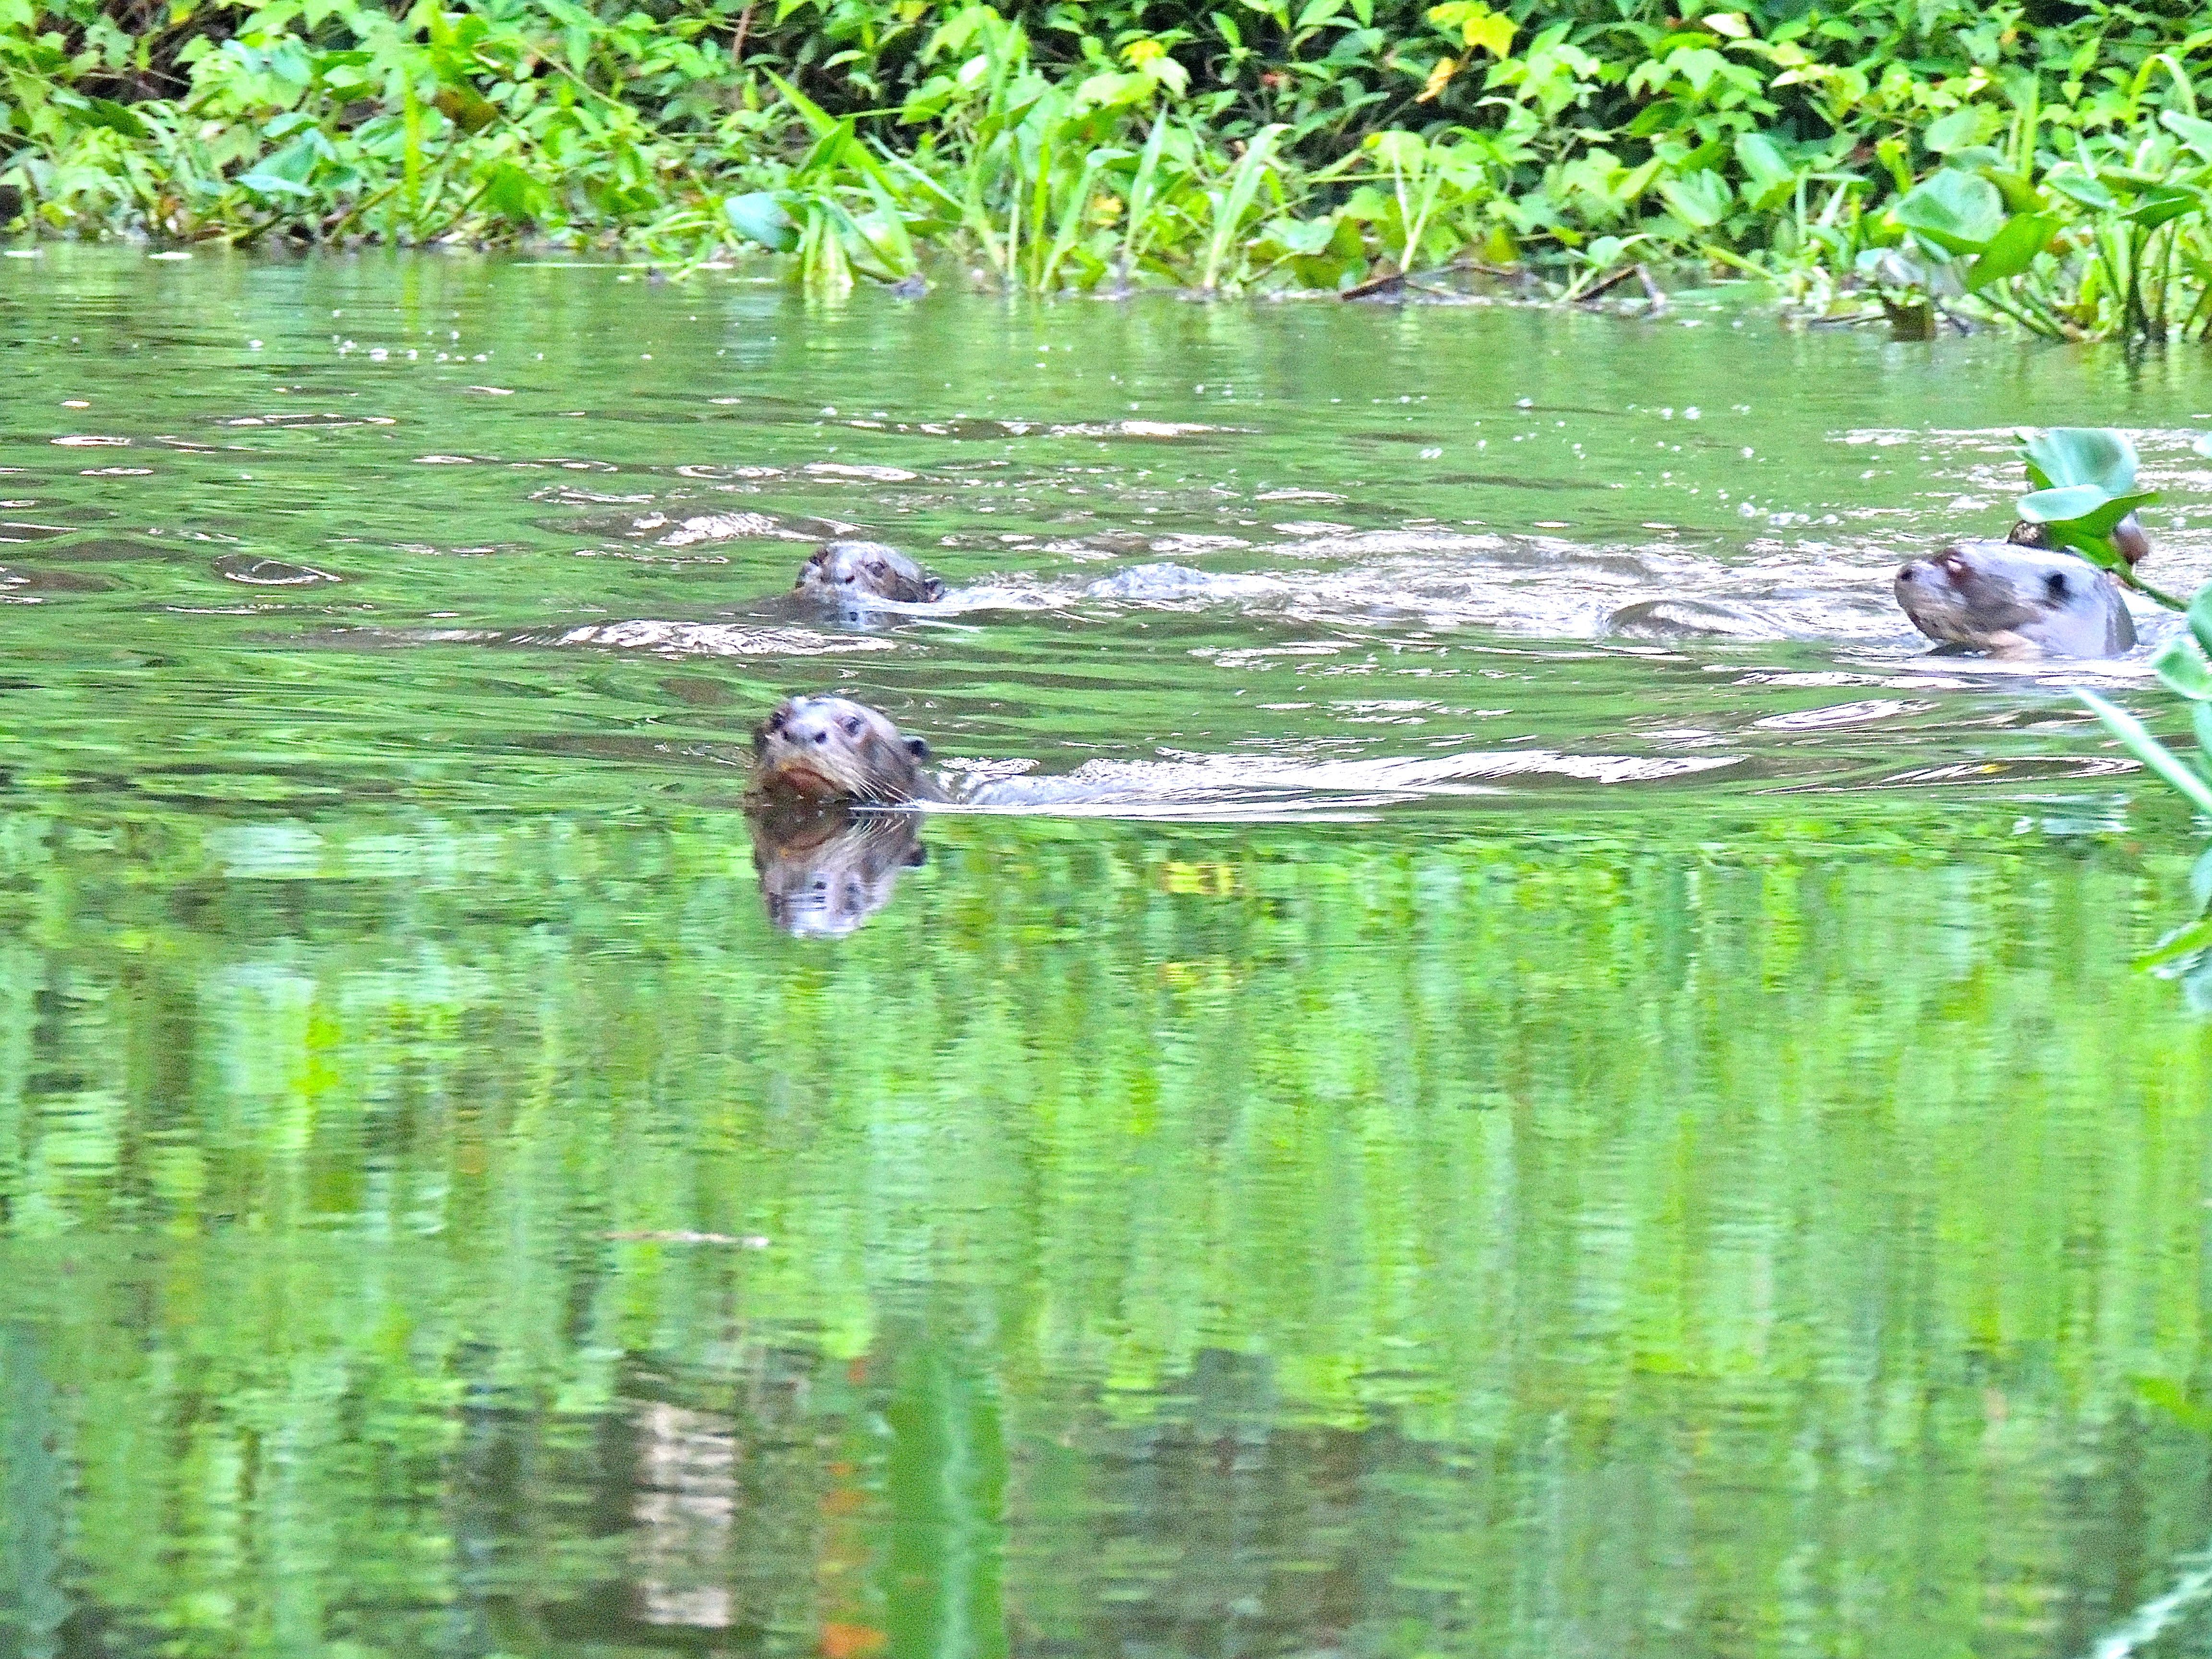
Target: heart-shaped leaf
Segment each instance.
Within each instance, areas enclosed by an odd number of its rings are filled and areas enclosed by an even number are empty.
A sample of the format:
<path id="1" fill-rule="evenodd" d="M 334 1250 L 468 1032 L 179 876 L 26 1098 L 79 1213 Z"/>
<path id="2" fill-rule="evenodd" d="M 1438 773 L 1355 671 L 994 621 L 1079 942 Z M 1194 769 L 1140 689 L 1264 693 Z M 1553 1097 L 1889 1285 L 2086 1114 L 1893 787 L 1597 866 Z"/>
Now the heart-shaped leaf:
<path id="1" fill-rule="evenodd" d="M 2138 201 L 2120 216 L 2148 230 L 2203 209 L 2205 202 L 2199 192 L 2182 185 L 2167 184 L 2154 185 L 2145 191 Z"/>
<path id="2" fill-rule="evenodd" d="M 776 252 L 788 252 L 797 246 L 798 235 L 780 193 L 770 191 L 757 191 L 726 199 L 723 212 L 731 227 L 740 235 Z"/>
<path id="3" fill-rule="evenodd" d="M 2022 214 L 2011 218 L 1967 270 L 1963 283 L 1970 293 L 1994 282 L 2008 278 L 2023 273 L 2048 245 L 2062 222 L 2055 215 Z"/>
<path id="4" fill-rule="evenodd" d="M 2060 172 L 2055 170 L 2046 176 L 2045 182 L 2050 187 L 2081 204 L 2099 210 L 2112 210 L 2118 204 L 2111 191 L 2091 173 L 2075 171 Z"/>
<path id="5" fill-rule="evenodd" d="M 2134 489 L 2138 461 L 2131 441 L 2122 433 L 2105 428 L 2052 428 L 2026 441 L 2022 451 L 2033 475 L 2039 473 L 2040 488 L 2094 483 L 2111 495 L 2124 495 Z"/>
<path id="6" fill-rule="evenodd" d="M 1945 168 L 1932 175 L 1899 199 L 1892 211 L 1897 223 L 1953 253 L 1977 252 L 1984 249 L 2003 228 L 2005 215 L 2002 194 L 1988 179 Z"/>
<path id="7" fill-rule="evenodd" d="M 2035 491 L 2017 499 L 2016 510 L 2021 519 L 2051 526 L 2053 531 L 2069 529 L 2104 538 L 2126 514 L 2156 499 L 2156 491 L 2113 496 L 2094 485 L 2070 485 Z"/>
<path id="8" fill-rule="evenodd" d="M 1982 108 L 1970 105 L 1954 111 L 1933 122 L 1923 134 L 1923 142 L 1930 152 L 1946 154 L 1973 143 L 1979 137 L 1984 116 Z"/>
<path id="9" fill-rule="evenodd" d="M 1704 168 L 1679 179 L 1662 181 L 1657 190 L 1670 209 L 1683 221 L 1697 229 L 1710 229 L 1725 216 L 1733 200 L 1733 192 L 1726 179 L 1717 171 Z"/>

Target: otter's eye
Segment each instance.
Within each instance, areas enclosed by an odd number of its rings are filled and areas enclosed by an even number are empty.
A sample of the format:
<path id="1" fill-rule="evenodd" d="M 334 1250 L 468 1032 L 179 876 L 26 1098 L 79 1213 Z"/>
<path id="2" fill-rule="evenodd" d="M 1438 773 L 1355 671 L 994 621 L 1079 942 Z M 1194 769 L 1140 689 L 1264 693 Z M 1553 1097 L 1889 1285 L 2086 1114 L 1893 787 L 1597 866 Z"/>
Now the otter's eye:
<path id="1" fill-rule="evenodd" d="M 1954 581 L 1964 579 L 1967 573 L 1967 568 L 1964 561 L 1955 556 L 1942 559 L 1941 566 L 1945 574 Z"/>
<path id="2" fill-rule="evenodd" d="M 840 720 L 840 726 L 848 737 L 859 737 L 864 730 L 864 721 L 857 715 L 847 715 Z"/>
<path id="3" fill-rule="evenodd" d="M 2055 600 L 2064 599 L 2070 591 L 2067 575 L 2061 572 L 2052 572 L 2046 578 L 2046 586 L 2050 597 Z"/>

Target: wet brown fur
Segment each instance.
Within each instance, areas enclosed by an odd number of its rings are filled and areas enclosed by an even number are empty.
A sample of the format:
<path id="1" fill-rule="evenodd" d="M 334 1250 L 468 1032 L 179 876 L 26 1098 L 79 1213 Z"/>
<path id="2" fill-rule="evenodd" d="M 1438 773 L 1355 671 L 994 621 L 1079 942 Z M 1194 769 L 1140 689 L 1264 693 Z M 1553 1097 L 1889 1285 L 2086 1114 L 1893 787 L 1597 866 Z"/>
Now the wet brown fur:
<path id="1" fill-rule="evenodd" d="M 944 799 L 943 792 L 922 769 L 930 751 L 922 739 L 904 738 L 888 717 L 862 704 L 834 696 L 787 697 L 755 732 L 756 769 L 749 793 L 759 799 L 794 799 L 819 802 L 890 805 Z"/>

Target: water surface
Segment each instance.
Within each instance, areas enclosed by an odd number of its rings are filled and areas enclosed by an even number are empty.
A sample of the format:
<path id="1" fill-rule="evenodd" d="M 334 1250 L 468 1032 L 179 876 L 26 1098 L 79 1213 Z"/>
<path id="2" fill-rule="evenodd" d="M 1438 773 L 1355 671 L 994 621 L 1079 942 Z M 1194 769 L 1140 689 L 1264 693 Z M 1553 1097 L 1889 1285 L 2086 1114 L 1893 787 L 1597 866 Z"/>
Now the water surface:
<path id="1" fill-rule="evenodd" d="M 0 264 L 7 745 L 0 758 L 0 1649 L 26 1654 L 2072 1655 L 2182 1580 L 2207 1536 L 2206 1032 L 2185 987 L 2130 963 L 2186 909 L 2194 833 L 2045 675 L 1929 658 L 1887 601 L 1887 572 L 1943 535 L 2002 532 L 2016 423 L 2125 424 L 2160 485 L 2159 574 L 2175 588 L 2212 575 L 2211 379 L 2197 360 L 1785 331 L 1725 298 L 1653 322 L 1496 308 L 799 300 L 757 283 L 454 258 L 281 264 L 57 248 Z M 968 776 L 1028 781 L 1048 811 L 935 814 L 848 853 L 830 900 L 769 909 L 785 869 L 738 811 L 749 727 L 784 690 L 835 687 L 885 707 Z M 851 628 L 775 602 L 812 540 L 847 530 L 899 542 L 954 584 L 947 604 Z M 1655 641 L 1608 628 L 1623 606 L 1682 594 L 1732 600 L 1771 637 Z M 2188 1607 L 2145 1653 L 2206 1639 Z M 2148 711 L 2139 660 L 2099 674 Z"/>

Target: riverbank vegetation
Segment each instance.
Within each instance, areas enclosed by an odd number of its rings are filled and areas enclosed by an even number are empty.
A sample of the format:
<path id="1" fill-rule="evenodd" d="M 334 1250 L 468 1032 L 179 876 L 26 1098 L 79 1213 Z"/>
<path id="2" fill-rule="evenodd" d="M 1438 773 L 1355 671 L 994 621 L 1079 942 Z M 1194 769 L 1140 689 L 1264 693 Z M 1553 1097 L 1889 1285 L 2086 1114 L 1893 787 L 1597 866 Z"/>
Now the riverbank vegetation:
<path id="1" fill-rule="evenodd" d="M 2201 337 L 2212 321 L 2212 123 L 2199 113 L 2194 80 L 2212 61 L 2212 30 L 2189 4 L 1965 4 L 1962 0 L 1819 0 L 1675 16 L 1660 3 L 1301 0 L 931 7 L 913 0 L 422 0 L 405 9 L 339 0 L 0 0 L 0 216 L 27 233 L 174 240 L 598 244 L 681 267 L 767 249 L 817 291 L 948 273 L 1007 289 L 1352 290 L 1370 283 L 1503 282 L 1518 292 L 1587 299 L 1644 266 L 1770 276 L 1812 311 L 1881 315 L 1911 332 L 1997 315 L 2055 338 Z"/>

